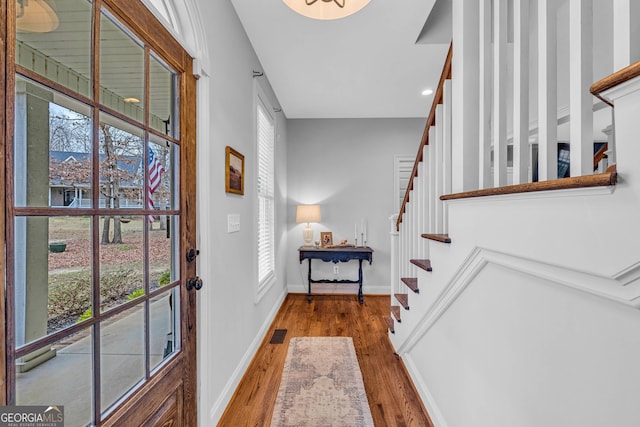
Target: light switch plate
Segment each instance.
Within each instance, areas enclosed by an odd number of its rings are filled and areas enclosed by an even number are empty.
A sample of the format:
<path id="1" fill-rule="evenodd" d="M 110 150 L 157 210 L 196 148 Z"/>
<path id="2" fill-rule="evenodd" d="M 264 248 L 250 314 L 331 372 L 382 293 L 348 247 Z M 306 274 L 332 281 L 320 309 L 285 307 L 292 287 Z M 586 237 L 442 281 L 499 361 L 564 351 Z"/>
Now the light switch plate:
<path id="1" fill-rule="evenodd" d="M 240 232 L 240 215 L 238 214 L 228 214 L 228 233 Z"/>

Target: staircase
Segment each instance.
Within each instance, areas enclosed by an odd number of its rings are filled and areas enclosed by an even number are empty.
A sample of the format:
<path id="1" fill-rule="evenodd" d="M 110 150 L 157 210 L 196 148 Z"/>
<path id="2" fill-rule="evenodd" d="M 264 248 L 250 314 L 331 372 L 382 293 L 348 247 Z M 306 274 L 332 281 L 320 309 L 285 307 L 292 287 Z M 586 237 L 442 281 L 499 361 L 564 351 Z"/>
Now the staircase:
<path id="1" fill-rule="evenodd" d="M 535 426 L 596 425 L 633 425 L 639 415 L 626 396 L 640 395 L 640 365 L 640 341 L 636 340 L 640 324 L 640 211 L 640 147 L 636 138 L 640 113 L 640 61 L 593 86 L 592 93 L 603 101 L 598 104 L 585 89 L 571 84 L 569 91 L 573 106 L 588 106 L 571 114 L 571 138 L 563 139 L 562 154 L 555 131 L 567 118 L 551 100 L 558 88 L 538 76 L 538 122 L 533 129 L 527 113 L 519 114 L 514 105 L 490 105 L 485 98 L 504 99 L 502 81 L 485 77 L 487 62 L 497 57 L 494 67 L 508 60 L 519 61 L 513 72 L 519 78 L 527 78 L 523 41 L 515 37 L 511 46 L 513 57 L 503 57 L 506 2 L 463 2 L 455 0 L 459 6 L 454 13 L 454 28 L 453 45 L 461 46 L 455 57 L 450 46 L 399 214 L 390 217 L 391 273 L 389 314 L 384 316 L 395 351 L 403 361 L 435 425 L 471 425 L 478 427 L 501 425 Z M 529 13 L 538 13 L 538 33 L 549 31 L 550 2 L 538 1 L 538 9 L 522 10 L 523 1 L 514 1 L 515 32 L 530 33 L 521 28 Z M 615 125 L 606 126 L 607 140 L 594 145 L 590 115 L 596 110 L 615 114 Z M 466 61 L 477 64 L 477 41 L 467 33 L 477 19 L 485 32 L 479 43 L 496 50 L 480 52 L 480 80 Z M 586 58 L 591 43 L 575 45 L 576 36 L 591 29 L 571 27 L 571 44 Z M 529 104 L 527 85 L 509 101 Z M 571 0 L 568 13 L 573 16 L 587 2 Z M 513 129 L 507 129 L 506 110 L 514 108 Z M 535 151 L 530 146 L 529 135 L 534 131 L 538 138 Z M 570 177 L 557 179 L 568 163 Z M 540 50 L 535 54 L 555 57 L 557 52 Z M 577 59 L 579 66 L 589 68 L 592 61 Z M 624 177 L 623 185 L 617 185 L 618 174 Z M 507 162 L 508 147 L 513 154 Z"/>
<path id="2" fill-rule="evenodd" d="M 422 139 L 400 213 L 391 217 L 392 251 L 392 275 L 400 280 L 392 280 L 392 290 L 391 315 L 385 318 L 391 333 L 395 334 L 397 329 L 395 324 L 406 318 L 405 323 L 414 321 L 409 313 L 411 305 L 425 306 L 424 295 L 430 295 L 428 288 L 431 279 L 432 263 L 429 257 L 431 244 L 448 244 L 452 241 L 446 233 L 446 218 L 444 204 L 438 198 L 451 190 L 451 74 L 452 46 L 450 46 Z M 436 171 L 438 179 L 432 179 L 433 175 L 428 171 Z"/>

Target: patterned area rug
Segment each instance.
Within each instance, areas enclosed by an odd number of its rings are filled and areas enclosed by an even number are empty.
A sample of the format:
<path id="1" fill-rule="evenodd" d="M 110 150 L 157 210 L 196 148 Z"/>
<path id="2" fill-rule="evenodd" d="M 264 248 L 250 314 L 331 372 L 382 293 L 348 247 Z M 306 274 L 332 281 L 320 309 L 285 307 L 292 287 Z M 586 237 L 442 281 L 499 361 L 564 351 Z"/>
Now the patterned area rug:
<path id="1" fill-rule="evenodd" d="M 297 338 L 293 337 L 290 341 L 282 378 L 275 405 L 271 426 L 291 427 L 296 426 L 374 426 L 366 395 L 361 374 L 352 339 L 348 337 L 314 337 Z"/>

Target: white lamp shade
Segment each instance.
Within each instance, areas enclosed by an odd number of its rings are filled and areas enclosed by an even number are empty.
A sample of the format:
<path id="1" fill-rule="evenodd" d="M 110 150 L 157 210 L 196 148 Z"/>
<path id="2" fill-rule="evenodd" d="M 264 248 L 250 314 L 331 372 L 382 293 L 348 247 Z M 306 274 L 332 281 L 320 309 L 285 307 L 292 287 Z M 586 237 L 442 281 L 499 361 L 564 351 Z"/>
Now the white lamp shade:
<path id="1" fill-rule="evenodd" d="M 321 211 L 319 205 L 298 205 L 296 213 L 296 223 L 316 223 L 321 221 Z"/>
<path id="2" fill-rule="evenodd" d="M 286 5 L 294 11 L 302 15 L 313 19 L 326 20 L 340 19 L 353 14 L 360 10 L 368 4 L 371 0 L 287 0 L 283 0 Z"/>

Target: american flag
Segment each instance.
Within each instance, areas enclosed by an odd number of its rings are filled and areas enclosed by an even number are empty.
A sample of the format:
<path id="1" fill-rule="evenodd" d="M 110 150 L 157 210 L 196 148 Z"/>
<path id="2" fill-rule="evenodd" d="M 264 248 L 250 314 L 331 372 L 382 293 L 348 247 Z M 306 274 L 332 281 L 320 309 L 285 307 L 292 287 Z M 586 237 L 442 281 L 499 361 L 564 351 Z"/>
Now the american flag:
<path id="1" fill-rule="evenodd" d="M 153 200 L 153 194 L 158 187 L 160 186 L 162 173 L 165 171 L 163 166 L 158 160 L 153 150 L 149 146 L 148 162 L 149 160 L 148 193 L 148 210 L 155 210 L 155 206 Z M 155 215 L 149 215 L 148 218 L 151 223 L 155 220 Z"/>

